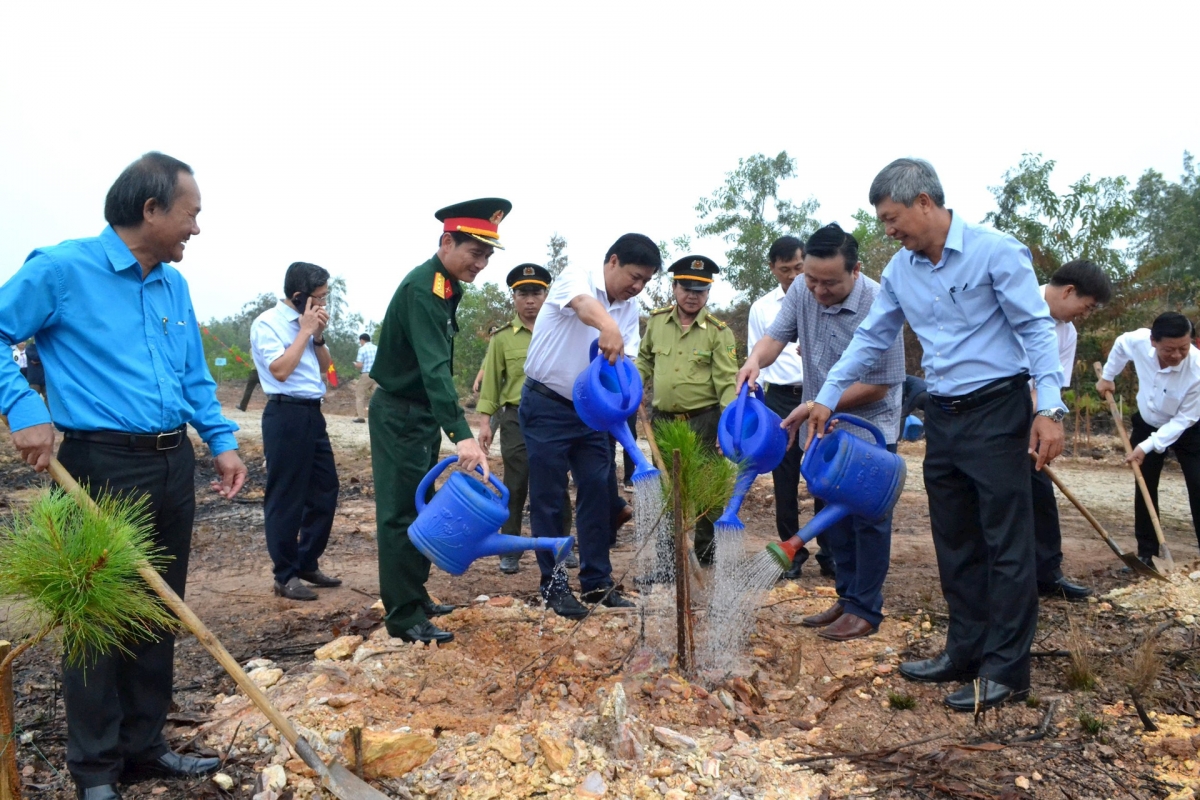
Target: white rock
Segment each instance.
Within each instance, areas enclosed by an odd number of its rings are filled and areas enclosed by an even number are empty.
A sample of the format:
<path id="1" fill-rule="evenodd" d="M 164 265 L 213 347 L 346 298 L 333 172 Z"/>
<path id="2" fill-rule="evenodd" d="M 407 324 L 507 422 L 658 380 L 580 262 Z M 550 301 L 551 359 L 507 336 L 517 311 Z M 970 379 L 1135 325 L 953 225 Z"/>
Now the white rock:
<path id="1" fill-rule="evenodd" d="M 286 772 L 283 766 L 276 764 L 268 767 L 263 770 L 261 782 L 267 790 L 277 792 L 282 790 L 286 786 L 287 780 Z"/>
<path id="2" fill-rule="evenodd" d="M 593 771 L 588 774 L 581 783 L 576 786 L 575 793 L 579 798 L 603 798 L 606 794 L 607 790 L 607 786 L 599 772 Z"/>
<path id="3" fill-rule="evenodd" d="M 275 662 L 269 659 L 260 658 L 258 659 L 254 659 L 246 663 L 244 667 L 248 672 L 256 669 L 271 668 L 275 666 Z"/>
<path id="4" fill-rule="evenodd" d="M 1189 579 L 1193 581 L 1200 581 L 1200 569 L 1189 574 Z"/>
<path id="5" fill-rule="evenodd" d="M 697 742 L 692 738 L 665 727 L 657 726 L 653 726 L 653 735 L 655 740 L 668 749 L 678 752 L 697 749 Z"/>
<path id="6" fill-rule="evenodd" d="M 230 791 L 234 785 L 234 779 L 221 771 L 213 775 L 213 782 L 217 784 L 223 791 Z"/>
<path id="7" fill-rule="evenodd" d="M 283 670 L 278 668 L 267 668 L 264 667 L 251 670 L 248 674 L 249 679 L 253 682 L 260 688 L 264 689 L 272 686 L 279 682 L 283 675 Z"/>
<path id="8" fill-rule="evenodd" d="M 490 600 L 490 596 L 482 594 L 474 598 L 473 602 L 481 604 L 486 603 Z"/>

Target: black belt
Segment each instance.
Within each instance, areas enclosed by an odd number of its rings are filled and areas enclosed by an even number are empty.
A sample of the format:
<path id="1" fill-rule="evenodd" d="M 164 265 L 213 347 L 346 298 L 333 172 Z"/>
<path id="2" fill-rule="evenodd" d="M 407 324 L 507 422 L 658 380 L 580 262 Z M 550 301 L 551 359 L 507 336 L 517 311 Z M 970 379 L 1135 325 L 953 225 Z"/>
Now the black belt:
<path id="1" fill-rule="evenodd" d="M 271 402 L 320 407 L 322 403 L 321 399 L 300 398 L 281 394 L 268 395 L 267 402 Z"/>
<path id="2" fill-rule="evenodd" d="M 803 384 L 773 384 L 769 383 L 767 386 L 767 392 L 777 392 L 795 395 L 802 395 L 803 391 Z"/>
<path id="3" fill-rule="evenodd" d="M 678 421 L 685 421 L 720 409 L 719 405 L 714 404 L 708 407 L 697 410 L 685 412 L 673 412 L 669 411 L 655 410 L 655 413 L 661 416 L 670 417 Z"/>
<path id="4" fill-rule="evenodd" d="M 1012 391 L 1016 388 L 1027 384 L 1030 379 L 1029 373 L 1024 372 L 994 381 L 968 394 L 957 396 L 941 396 L 929 393 L 927 397 L 944 412 L 952 414 L 960 413 L 971 410 Z"/>
<path id="5" fill-rule="evenodd" d="M 551 389 L 543 384 L 531 378 L 526 378 L 525 387 L 550 399 L 568 406 L 573 409 L 574 405 L 572 401 L 555 392 Z"/>
<path id="6" fill-rule="evenodd" d="M 64 439 L 119 446 L 140 450 L 171 450 L 177 448 L 183 441 L 186 436 L 186 425 L 175 430 L 156 434 L 137 434 L 114 431 L 88 431 L 68 430 L 64 431 Z"/>

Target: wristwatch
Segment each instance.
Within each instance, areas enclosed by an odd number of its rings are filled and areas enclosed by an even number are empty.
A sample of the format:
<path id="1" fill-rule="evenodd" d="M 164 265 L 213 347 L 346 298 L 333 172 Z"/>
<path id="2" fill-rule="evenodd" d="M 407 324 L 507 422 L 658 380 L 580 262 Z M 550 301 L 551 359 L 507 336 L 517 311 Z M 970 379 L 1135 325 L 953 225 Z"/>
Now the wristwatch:
<path id="1" fill-rule="evenodd" d="M 320 347 L 325 346 L 326 342 L 323 337 L 319 339 L 314 337 L 313 342 L 315 346 Z"/>
<path id="2" fill-rule="evenodd" d="M 1037 415 L 1050 418 L 1054 423 L 1060 423 L 1066 415 L 1066 410 L 1060 407 L 1058 408 L 1046 409 L 1037 412 Z"/>

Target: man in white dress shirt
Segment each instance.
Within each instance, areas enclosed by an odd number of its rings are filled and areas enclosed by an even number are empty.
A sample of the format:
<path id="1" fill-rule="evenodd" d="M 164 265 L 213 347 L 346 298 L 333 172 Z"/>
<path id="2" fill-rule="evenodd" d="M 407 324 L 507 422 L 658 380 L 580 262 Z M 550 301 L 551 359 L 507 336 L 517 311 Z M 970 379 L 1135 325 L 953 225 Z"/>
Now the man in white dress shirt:
<path id="1" fill-rule="evenodd" d="M 268 550 L 274 566 L 274 594 L 293 600 L 316 600 L 318 595 L 300 581 L 322 587 L 338 587 L 342 582 L 319 571 L 318 560 L 326 548 L 336 507 L 339 485 L 332 450 L 320 404 L 326 391 L 323 378 L 332 360 L 323 336 L 329 319 L 327 311 L 329 272 L 316 265 L 297 261 L 288 267 L 284 283 L 285 299 L 258 317 L 251 326 L 251 353 L 267 398 L 262 421 L 263 448 L 267 464 L 264 517 Z"/>
<path id="2" fill-rule="evenodd" d="M 748 322 L 747 353 L 752 352 L 756 343 L 766 334 L 783 305 L 785 295 L 796 278 L 801 275 L 804 255 L 803 243 L 795 236 L 783 236 L 772 244 L 768 253 L 769 268 L 779 284 L 777 288 L 757 300 L 751 305 Z M 803 371 L 801 354 L 797 350 L 797 342 L 790 342 L 781 352 L 775 362 L 760 372 L 759 382 L 766 386 L 764 400 L 768 407 L 784 420 L 803 400 Z M 803 437 L 798 437 L 772 474 L 777 532 L 781 541 L 789 540 L 799 529 L 799 506 L 798 495 Z M 832 577 L 835 573 L 834 562 L 822 536 L 816 537 L 820 549 L 817 558 L 821 574 Z M 802 548 L 783 578 L 797 579 L 809 554 L 807 548 Z"/>
<path id="3" fill-rule="evenodd" d="M 1133 414 L 1130 434 L 1133 451 L 1125 460 L 1140 463 L 1145 482 L 1158 511 L 1157 490 L 1166 450 L 1173 449 L 1181 466 L 1188 492 L 1193 524 L 1200 513 L 1200 417 L 1200 352 L 1193 345 L 1194 327 L 1188 318 L 1176 312 L 1166 312 L 1156 318 L 1149 329 L 1140 329 L 1123 334 L 1116 339 L 1096 388 L 1102 394 L 1116 390 L 1113 381 L 1132 360 L 1138 378 L 1137 411 Z M 1159 554 L 1159 547 L 1150 517 L 1140 492 L 1135 490 L 1135 533 L 1138 545 L 1138 557 L 1151 566 L 1151 557 Z"/>
<path id="4" fill-rule="evenodd" d="M 354 365 L 361 373 L 355 387 L 355 395 L 357 416 L 353 421 L 357 423 L 365 423 L 370 400 L 377 386 L 376 382 L 371 377 L 369 373 L 373 366 L 378 346 L 372 343 L 370 334 L 364 333 L 359 336 L 359 347 Z"/>
<path id="5" fill-rule="evenodd" d="M 613 526 L 610 482 L 616 479 L 607 433 L 592 430 L 577 416 L 572 399 L 574 380 L 588 365 L 590 344 L 598 339 L 598 350 L 613 364 L 623 355 L 635 360 L 640 342 L 639 311 L 635 298 L 663 264 L 657 245 L 645 235 L 625 234 L 610 247 L 602 263 L 591 266 L 573 262 L 553 283 L 536 320 L 525 361 L 525 381 L 518 412 L 529 460 L 530 516 L 532 536 L 555 537 L 562 534 L 562 505 L 567 494 L 568 471 L 574 476 L 577 493 L 577 537 L 580 564 L 579 579 L 583 601 L 614 607 L 633 606 L 613 588 L 609 555 Z M 571 592 L 564 571 L 555 571 L 552 557 L 545 551 L 536 552 L 541 575 L 540 591 L 548 606 L 560 616 L 579 619 L 588 611 Z"/>

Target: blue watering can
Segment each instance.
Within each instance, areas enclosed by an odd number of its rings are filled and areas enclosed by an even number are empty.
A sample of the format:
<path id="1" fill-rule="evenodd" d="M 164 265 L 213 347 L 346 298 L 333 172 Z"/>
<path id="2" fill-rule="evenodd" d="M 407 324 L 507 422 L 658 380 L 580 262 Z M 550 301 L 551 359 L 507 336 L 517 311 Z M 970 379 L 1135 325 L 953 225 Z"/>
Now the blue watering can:
<path id="1" fill-rule="evenodd" d="M 825 501 L 827 505 L 794 536 L 786 542 L 769 544 L 766 548 L 785 570 L 790 569 L 795 555 L 802 546 L 848 515 L 855 515 L 877 520 L 885 517 L 898 501 L 906 480 L 906 465 L 903 458 L 886 450 L 886 441 L 881 431 L 866 421 L 851 414 L 833 414 L 831 420 L 841 420 L 865 429 L 874 436 L 877 444 L 872 444 L 844 430 L 837 429 L 812 443 L 802 460 L 801 471 L 812 495 Z"/>
<path id="2" fill-rule="evenodd" d="M 643 395 L 642 380 L 636 368 L 624 355 L 615 364 L 609 364 L 606 358 L 598 352 L 598 340 L 593 340 L 589 350 L 590 364 L 576 379 L 573 389 L 574 408 L 582 421 L 594 430 L 608 432 L 617 439 L 636 464 L 631 481 L 638 482 L 658 477 L 660 473 L 641 451 L 627 425 L 627 419 L 638 411 Z"/>
<path id="3" fill-rule="evenodd" d="M 901 437 L 906 441 L 916 441 L 920 439 L 923 434 L 923 423 L 919 418 L 914 415 L 909 415 L 905 420 L 903 424 Z"/>
<path id="4" fill-rule="evenodd" d="M 765 405 L 761 386 L 751 396 L 748 381 L 741 388 L 738 398 L 723 411 L 718 424 L 718 441 L 725 456 L 741 466 L 734 490 L 722 516 L 715 522 L 716 528 L 744 529 L 738 513 L 745 496 L 757 476 L 774 470 L 782 460 L 787 450 L 787 433 L 781 427 L 781 418 Z"/>
<path id="5" fill-rule="evenodd" d="M 492 474 L 488 480 L 500 492 L 498 497 L 486 485 L 460 472 L 454 472 L 427 504 L 425 498 L 436 480 L 459 457 L 451 456 L 440 462 L 426 475 L 417 488 L 415 499 L 419 517 L 408 528 L 409 538 L 419 551 L 440 568 L 453 575 L 463 574 L 473 561 L 482 557 L 537 549 L 550 551 L 558 563 L 572 551 L 574 537 L 522 537 L 499 534 L 499 529 L 508 518 L 509 490 Z"/>

